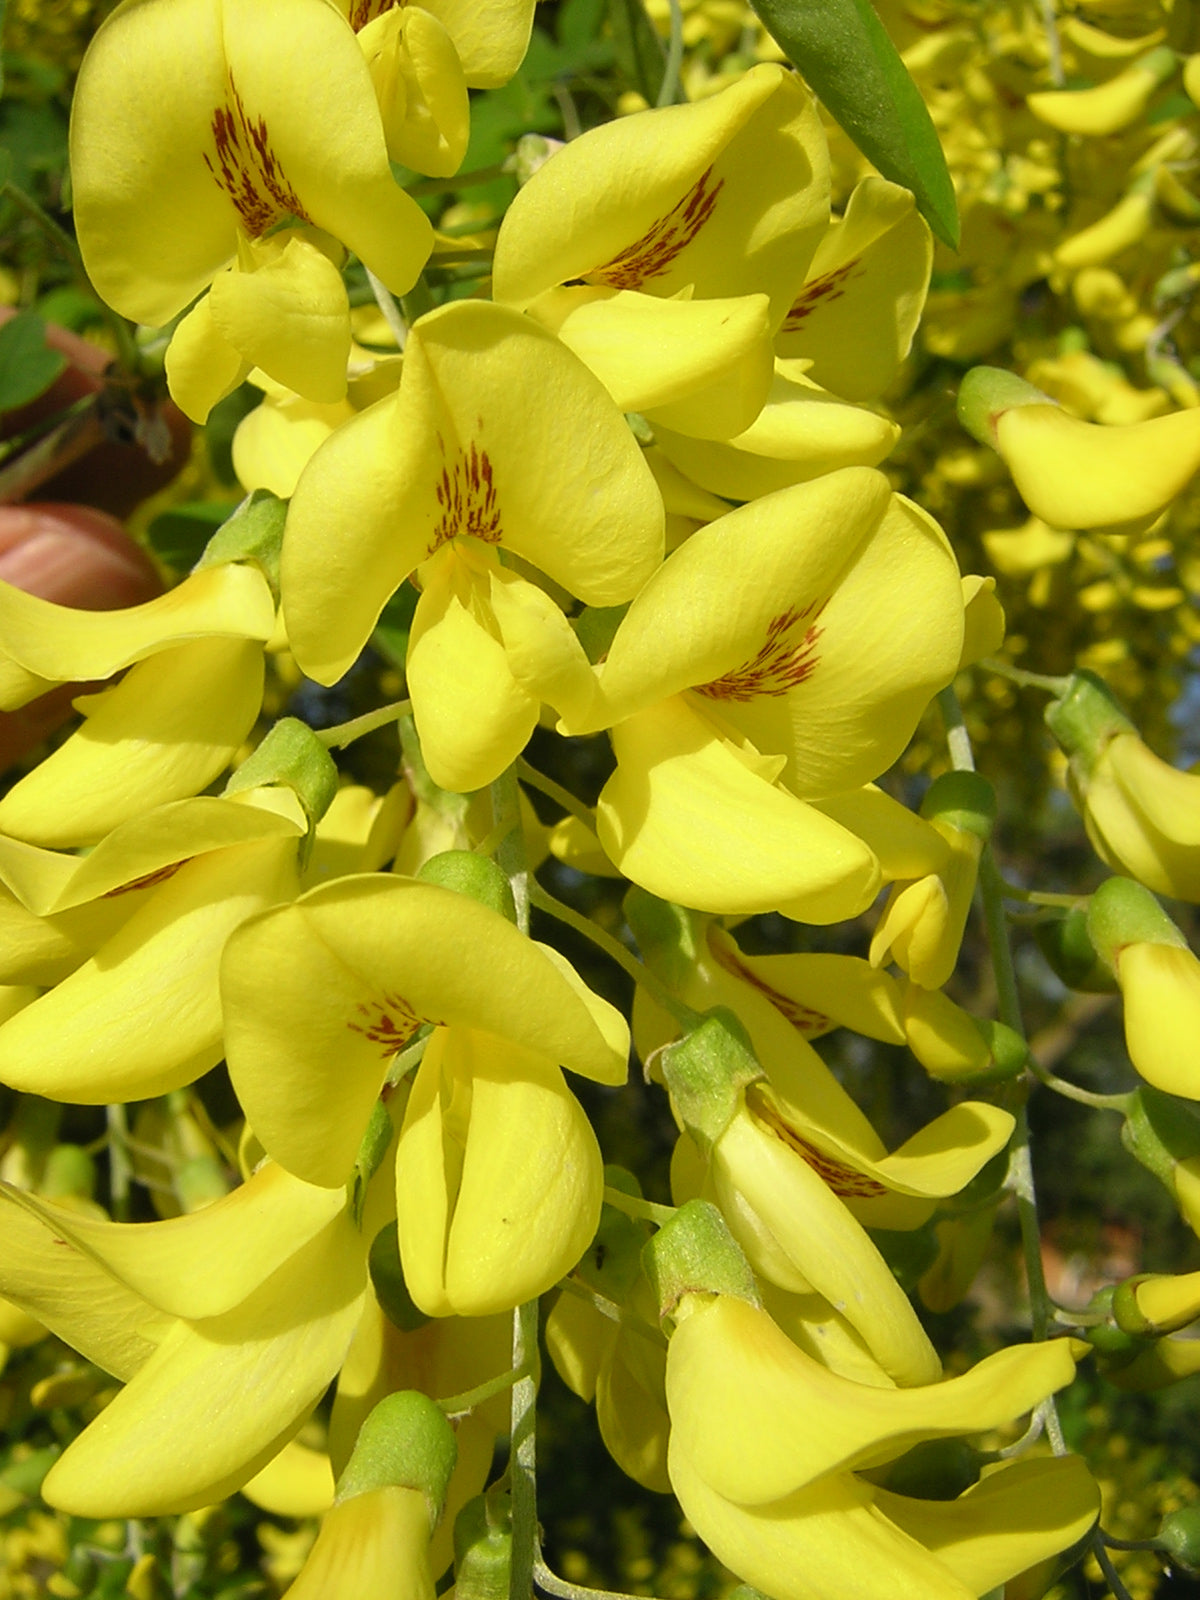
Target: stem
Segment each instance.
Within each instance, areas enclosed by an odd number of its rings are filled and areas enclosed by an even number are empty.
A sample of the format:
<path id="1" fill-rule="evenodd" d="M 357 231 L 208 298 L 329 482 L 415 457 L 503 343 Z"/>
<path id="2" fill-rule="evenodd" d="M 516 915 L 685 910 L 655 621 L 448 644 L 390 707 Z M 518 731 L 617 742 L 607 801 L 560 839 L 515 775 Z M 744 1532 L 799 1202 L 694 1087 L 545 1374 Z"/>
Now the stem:
<path id="1" fill-rule="evenodd" d="M 665 1226 L 675 1216 L 677 1208 L 647 1201 L 639 1197 L 632 1196 L 618 1189 L 606 1186 L 604 1192 L 605 1202 L 636 1220 L 648 1220 L 660 1227 Z"/>
<path id="2" fill-rule="evenodd" d="M 636 1596 L 617 1591 L 600 1590 L 570 1583 L 554 1574 L 545 1563 L 539 1548 L 533 1569 L 533 1576 L 538 1587 L 548 1594 L 558 1597 L 562 1600 L 647 1600 L 646 1596 Z"/>
<path id="3" fill-rule="evenodd" d="M 1070 684 L 1070 677 L 1057 677 L 1026 671 L 994 658 L 988 658 L 976 664 L 983 669 L 1008 680 L 1019 686 L 1041 689 L 1056 696 L 1060 696 L 1067 692 Z"/>
<path id="4" fill-rule="evenodd" d="M 939 693 L 937 700 L 946 730 L 947 744 L 953 766 L 956 770 L 975 771 L 975 766 L 973 754 L 961 707 L 953 688 L 947 688 Z"/>
<path id="5" fill-rule="evenodd" d="M 571 927 L 603 950 L 639 985 L 686 1030 L 693 1030 L 701 1020 L 699 1014 L 672 995 L 650 970 L 621 943 L 591 920 L 549 894 L 534 878 L 529 889 L 531 903 Z"/>
<path id="6" fill-rule="evenodd" d="M 1106 1094 L 1089 1091 L 1060 1078 L 1051 1071 L 1040 1066 L 1032 1052 L 1029 1059 L 1030 1069 L 1042 1085 L 1063 1097 L 1099 1109 L 1112 1109 L 1127 1114 L 1132 1094 Z"/>
<path id="7" fill-rule="evenodd" d="M 512 1390 L 510 1459 L 509 1463 L 512 1515 L 512 1544 L 508 1600 L 531 1600 L 535 1564 L 539 1561 L 536 1480 L 536 1404 L 540 1371 L 538 1348 L 538 1303 L 536 1299 L 515 1308 L 513 1315 L 513 1370 L 518 1374 Z"/>
<path id="8" fill-rule="evenodd" d="M 660 109 L 675 103 L 679 95 L 683 48 L 683 17 L 681 0 L 670 0 L 670 35 L 664 74 L 655 106 Z"/>
<path id="9" fill-rule="evenodd" d="M 1029 1126 L 1026 1105 L 1018 1109 L 1005 1186 L 1013 1193 L 1017 1206 L 1030 1300 L 1032 1338 L 1037 1343 L 1049 1336 L 1052 1307 L 1045 1280 L 1040 1241 L 1040 1226 L 1031 1157 Z M 989 843 L 984 846 L 979 862 L 978 883 L 997 990 L 997 1007 L 1000 1020 L 1025 1040 L 1025 1034 L 1003 900 L 1004 884 Z M 955 768 L 974 771 L 973 754 L 957 698 L 951 688 L 937 696 L 946 725 L 948 742 Z M 1045 1429 L 1055 1455 L 1065 1454 L 1066 1448 L 1053 1398 L 1049 1398 L 1037 1408 L 1044 1418 Z"/>
<path id="10" fill-rule="evenodd" d="M 326 748 L 333 749 L 343 748 L 363 736 L 396 721 L 411 710 L 411 700 L 402 700 L 381 707 L 341 724 L 314 731 L 316 737 Z"/>
<path id="11" fill-rule="evenodd" d="M 524 758 L 518 758 L 517 771 L 519 778 L 530 786 L 537 789 L 580 821 L 589 831 L 594 832 L 594 816 L 589 808 L 567 789 L 531 766 Z"/>
<path id="12" fill-rule="evenodd" d="M 407 338 L 408 328 L 397 302 L 384 283 L 371 272 L 364 264 L 367 279 L 376 303 L 389 329 L 393 335 L 400 351 L 404 350 Z"/>
<path id="13" fill-rule="evenodd" d="M 652 1343 L 660 1350 L 664 1347 L 665 1340 L 659 1329 L 648 1324 L 640 1317 L 599 1293 L 578 1279 L 570 1276 L 561 1281 L 559 1286 L 562 1290 L 587 1303 L 600 1315 Z"/>
<path id="14" fill-rule="evenodd" d="M 1100 1567 L 1106 1582 L 1115 1600 L 1132 1600 L 1129 1592 L 1124 1585 L 1105 1549 L 1105 1542 L 1097 1527 L 1092 1536 L 1091 1551 Z"/>
<path id="15" fill-rule="evenodd" d="M 128 1143 L 129 1139 L 126 1115 L 126 1107 L 122 1104 L 113 1104 L 105 1108 L 109 1134 L 108 1142 L 110 1187 L 113 1216 L 118 1221 L 128 1221 L 130 1213 L 130 1186 L 133 1168 L 129 1158 Z"/>
<path id="16" fill-rule="evenodd" d="M 447 1417 L 454 1418 L 464 1416 L 496 1395 L 510 1389 L 527 1374 L 515 1368 L 467 1391 L 438 1401 L 437 1406 Z"/>
<path id="17" fill-rule="evenodd" d="M 1048 63 L 1052 82 L 1056 88 L 1062 88 L 1066 82 L 1053 0 L 1038 0 L 1046 35 L 1049 57 Z"/>

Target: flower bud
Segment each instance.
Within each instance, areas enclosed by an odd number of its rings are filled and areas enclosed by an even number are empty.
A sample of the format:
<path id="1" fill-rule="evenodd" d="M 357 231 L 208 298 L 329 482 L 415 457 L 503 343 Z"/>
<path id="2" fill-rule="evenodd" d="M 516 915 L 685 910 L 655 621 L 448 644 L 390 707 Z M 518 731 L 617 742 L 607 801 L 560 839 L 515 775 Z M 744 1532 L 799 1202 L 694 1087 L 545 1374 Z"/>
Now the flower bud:
<path id="1" fill-rule="evenodd" d="M 226 795 L 267 785 L 283 785 L 295 791 L 312 826 L 324 816 L 338 790 L 338 770 L 326 747 L 308 725 L 295 718 L 286 717 L 275 723 L 255 751 L 232 774 L 224 790 Z"/>
<path id="2" fill-rule="evenodd" d="M 349 1462 L 338 1481 L 336 1496 L 338 1503 L 387 1486 L 419 1490 L 425 1497 L 432 1522 L 439 1516 L 457 1455 L 453 1428 L 435 1402 L 418 1391 L 410 1390 L 388 1395 L 373 1408 L 361 1427 Z"/>
<path id="3" fill-rule="evenodd" d="M 1051 969 L 1064 985 L 1072 990 L 1098 993 L 1113 992 L 1117 986 L 1111 969 L 1099 956 L 1087 930 L 1087 912 L 1076 907 L 1059 918 L 1037 924 L 1034 931 L 1036 943 Z"/>
<path id="4" fill-rule="evenodd" d="M 905 1029 L 909 1048 L 930 1075 L 944 1082 L 992 1083 L 1016 1077 L 1023 1071 L 1028 1060 L 1028 1046 L 1016 1031 L 995 1020 L 978 1018 L 952 1002 L 941 990 L 927 990 L 910 982 L 905 993 L 904 1010 Z"/>
<path id="5" fill-rule="evenodd" d="M 421 881 L 431 883 L 471 897 L 514 924 L 518 921 L 510 881 L 493 859 L 468 850 L 448 850 L 432 857 L 423 864 L 415 876 Z"/>

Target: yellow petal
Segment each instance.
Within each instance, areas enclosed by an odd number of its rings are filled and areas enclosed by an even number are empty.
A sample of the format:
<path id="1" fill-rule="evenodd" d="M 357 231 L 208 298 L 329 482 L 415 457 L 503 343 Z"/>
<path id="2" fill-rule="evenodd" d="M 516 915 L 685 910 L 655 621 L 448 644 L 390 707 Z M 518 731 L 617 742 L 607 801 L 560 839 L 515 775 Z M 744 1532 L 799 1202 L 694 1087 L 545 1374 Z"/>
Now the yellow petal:
<path id="1" fill-rule="evenodd" d="M 336 1503 L 325 1515 L 314 1546 L 289 1590 L 294 1600 L 434 1600 L 435 1589 L 429 1556 L 430 1514 L 426 1496 L 418 1489 L 386 1485 Z"/>
<path id="2" fill-rule="evenodd" d="M 598 375 L 622 412 L 648 413 L 651 422 L 707 438 L 729 438 L 749 427 L 765 402 L 773 373 L 767 298 L 759 293 L 734 299 L 666 299 L 633 291 L 579 285 L 547 291 L 529 309 L 529 314 L 553 332 Z"/>
<path id="3" fill-rule="evenodd" d="M 1190 950 L 1159 944 L 1135 943 L 1119 951 L 1117 974 L 1122 989 L 1126 1046 L 1138 1074 L 1159 1089 L 1195 1100 L 1200 1099 L 1200 963 Z"/>
<path id="4" fill-rule="evenodd" d="M 338 1186 L 346 1180 L 393 1054 L 408 1043 L 423 1020 L 478 1028 L 601 1081 L 623 1081 L 628 1036 L 618 1055 L 584 1002 L 551 961 L 499 914 L 445 888 L 384 875 L 340 879 L 243 926 L 228 945 L 222 975 L 229 1068 L 251 1124 L 266 1149 L 305 1181 Z"/>
<path id="5" fill-rule="evenodd" d="M 595 128 L 560 149 L 520 191 L 506 215 L 496 246 L 494 292 L 498 301 L 524 306 L 546 289 L 577 279 L 669 296 L 691 284 L 702 299 L 766 291 L 772 301 L 772 324 L 777 325 L 828 216 L 828 173 L 825 143 L 813 106 L 799 80 L 769 63 L 747 71 L 729 89 L 692 104 L 639 113 Z"/>
<path id="6" fill-rule="evenodd" d="M 495 620 L 488 615 L 491 584 L 488 573 L 460 558 L 454 544 L 430 560 L 422 570 L 423 587 L 410 634 L 406 671 L 422 753 L 431 777 L 441 788 L 460 793 L 485 788 L 519 756 L 537 723 L 540 704 L 513 676 L 502 641 L 494 636 Z"/>
<path id="7" fill-rule="evenodd" d="M 242 920 L 293 889 L 296 846 L 290 839 L 233 847 L 182 865 L 89 961 L 0 1028 L 0 1081 L 46 1096 L 91 1104 L 151 1097 L 190 1082 L 222 1058 L 222 1024 L 216 972 L 226 937 Z"/>
<path id="8" fill-rule="evenodd" d="M 334 1481 L 328 1455 L 292 1440 L 257 1474 L 242 1486 L 241 1492 L 255 1505 L 275 1515 L 298 1517 L 318 1516 L 330 1509 L 334 1495 Z"/>
<path id="9" fill-rule="evenodd" d="M 369 65 L 381 111 L 390 159 L 415 171 L 435 176 L 448 176 L 457 171 L 466 152 L 469 135 L 469 103 L 464 72 L 452 38 L 430 8 L 407 6 L 383 12 L 359 31 L 359 43 Z"/>
<path id="10" fill-rule="evenodd" d="M 574 1266 L 593 1236 L 599 1220 L 603 1186 L 602 1161 L 594 1133 L 556 1066 L 492 1037 L 465 1029 L 439 1030 L 425 1052 L 406 1110 L 397 1153 L 397 1216 L 406 1283 L 416 1303 L 429 1314 L 479 1316 L 506 1310 L 545 1291 Z"/>
<path id="11" fill-rule="evenodd" d="M 351 342 L 349 308 L 341 273 L 325 252 L 295 228 L 249 243 L 237 264 L 214 278 L 207 301 L 213 325 L 246 362 L 310 401 L 332 405 L 345 397 Z"/>
<path id="12" fill-rule="evenodd" d="M 172 644 L 205 637 L 268 640 L 274 629 L 274 605 L 265 579 L 255 567 L 222 564 L 193 574 L 172 591 L 139 606 L 111 611 L 83 611 L 62 606 L 0 583 L 0 709 L 12 710 L 57 683 L 106 678 Z"/>
<path id="13" fill-rule="evenodd" d="M 216 638 L 181 644 L 136 664 L 116 687 L 77 702 L 85 715 L 84 725 L 0 800 L 0 829 L 37 845 L 59 847 L 91 843 L 148 807 L 195 794 L 226 768 L 253 725 L 262 703 L 263 653 L 257 642 Z"/>
<path id="14" fill-rule="evenodd" d="M 673 1441 L 714 1489 L 744 1505 L 769 1503 L 830 1472 L 893 1460 L 919 1441 L 984 1431 L 1021 1415 L 1074 1378 L 1074 1361 L 1065 1340 L 1006 1348 L 984 1359 L 963 1375 L 916 1387 L 889 1389 L 857 1384 L 830 1372 L 795 1347 L 764 1311 L 734 1297 L 719 1296 L 698 1307 L 677 1328 L 668 1346 L 667 1393 L 673 1426 Z M 808 1418 L 803 1431 L 794 1427 L 797 1414 Z"/>
<path id="15" fill-rule="evenodd" d="M 588 604 L 611 605 L 629 599 L 662 558 L 662 503 L 633 436 L 601 384 L 564 346 L 529 319 L 486 303 L 459 301 L 421 318 L 410 332 L 399 392 L 341 429 L 319 450 L 301 477 L 290 506 L 281 577 L 289 638 L 305 670 L 323 682 L 333 681 L 355 660 L 388 596 L 414 568 L 459 533 L 514 550 Z M 336 562 L 330 562 L 329 527 L 343 528 Z"/>
<path id="16" fill-rule="evenodd" d="M 776 345 L 780 355 L 810 359 L 813 382 L 853 402 L 875 399 L 888 387 L 909 350 L 928 288 L 933 255 L 931 234 L 909 191 L 877 177 L 867 177 L 853 190 L 843 220 L 831 224 L 810 265 L 808 279 L 784 320 Z"/>
<path id="17" fill-rule="evenodd" d="M 229 1314 L 192 1323 L 177 1322 L 132 1380 L 59 1459 L 42 1488 L 48 1503 L 83 1516 L 152 1516 L 199 1508 L 226 1496 L 256 1474 L 295 1433 L 340 1366 L 357 1322 L 366 1280 L 363 1242 L 344 1210 Z"/>
<path id="18" fill-rule="evenodd" d="M 628 719 L 612 732 L 618 765 L 597 803 L 597 833 L 607 855 L 627 877 L 660 897 L 722 914 L 748 914 L 775 909 L 804 920 L 826 923 L 859 914 L 873 899 L 880 881 L 874 856 L 857 838 L 788 793 L 757 776 L 684 700 L 676 696 Z M 723 840 L 719 854 L 710 849 L 714 836 Z"/>
<path id="19" fill-rule="evenodd" d="M 440 20 L 453 40 L 467 83 L 474 88 L 495 88 L 504 85 L 515 75 L 526 53 L 533 23 L 534 0 L 426 0 L 425 8 Z M 360 8 L 363 0 L 353 0 Z"/>
<path id="20" fill-rule="evenodd" d="M 199 425 L 204 425 L 213 407 L 247 378 L 253 364 L 225 337 L 214 321 L 209 296 L 205 294 L 176 326 L 163 359 L 171 397 L 188 418 Z"/>

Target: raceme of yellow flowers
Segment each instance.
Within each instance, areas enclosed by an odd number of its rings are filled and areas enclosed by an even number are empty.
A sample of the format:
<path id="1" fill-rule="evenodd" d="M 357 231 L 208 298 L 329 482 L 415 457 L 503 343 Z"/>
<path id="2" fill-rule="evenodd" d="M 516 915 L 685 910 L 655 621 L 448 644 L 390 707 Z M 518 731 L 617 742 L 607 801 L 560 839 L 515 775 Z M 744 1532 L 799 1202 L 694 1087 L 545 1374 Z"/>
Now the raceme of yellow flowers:
<path id="1" fill-rule="evenodd" d="M 1097 1523 L 1099 1488 L 1047 1418 L 1091 1343 L 1044 1335 L 947 1368 L 883 1252 L 884 1239 L 930 1229 L 938 1248 L 916 1287 L 924 1309 L 948 1311 L 970 1288 L 1022 1130 L 1028 1056 L 1015 1016 L 976 1017 L 947 994 L 988 854 L 996 798 L 961 751 L 914 811 L 878 785 L 960 673 L 1001 650 L 1005 623 L 991 581 L 964 574 L 940 524 L 881 470 L 901 431 L 881 401 L 910 353 L 931 279 L 932 238 L 908 191 L 868 174 L 833 214 L 828 136 L 802 78 L 774 60 L 588 130 L 533 165 L 495 233 L 486 290 L 432 304 L 423 273 L 452 244 L 398 180 L 453 178 L 471 137 L 471 92 L 511 81 L 531 35 L 533 0 L 123 0 L 98 32 L 80 71 L 71 134 L 74 217 L 90 281 L 120 315 L 171 332 L 165 367 L 173 399 L 197 423 L 248 378 L 265 392 L 234 447 L 247 500 L 190 575 L 162 598 L 120 612 L 75 612 L 0 585 L 0 707 L 85 681 L 76 729 L 0 798 L 0 1082 L 26 1095 L 93 1107 L 168 1098 L 224 1061 L 242 1114 L 237 1186 L 182 1214 L 133 1223 L 18 1181 L 0 1187 L 0 1336 L 10 1345 L 55 1333 L 124 1386 L 53 1464 L 44 1498 L 78 1517 L 144 1517 L 197 1509 L 241 1489 L 277 1510 L 324 1513 L 296 1597 L 430 1600 L 449 1566 L 471 1593 L 497 1544 L 503 1594 L 537 1556 L 525 1453 L 485 1495 L 497 1439 L 529 1430 L 537 1298 L 564 1284 L 544 1327 L 549 1353 L 627 1474 L 678 1503 L 719 1560 L 772 1600 L 951 1600 L 1034 1593 Z M 1122 1101 L 1129 1143 L 1200 1232 L 1200 1139 L 1179 1102 L 1200 1101 L 1200 965 L 1154 895 L 1200 903 L 1200 780 L 1155 756 L 1100 681 L 1083 673 L 1057 683 L 1049 716 L 1091 844 L 1116 877 L 1072 912 L 1099 980 L 1120 988 L 1137 1089 Z M 1196 407 L 1096 421 L 1014 374 L 980 367 L 960 387 L 961 420 L 1048 531 L 1139 537 L 1176 503 L 1200 462 Z M 405 662 L 407 740 L 421 751 L 383 797 L 340 780 L 326 740 L 291 718 L 262 731 L 263 684 L 280 658 L 327 686 L 347 673 L 404 585 L 417 591 Z M 638 999 L 628 1020 L 529 929 L 529 903 L 555 911 L 533 874 L 549 852 L 575 869 L 624 880 Z M 668 1207 L 610 1168 L 572 1084 L 625 1085 L 631 1038 L 678 1127 Z M 902 1048 L 950 1090 L 946 1110 L 891 1150 L 813 1043 L 836 1028 Z M 1194 1282 L 1165 1275 L 1118 1290 L 1097 1344 L 1115 1381 L 1148 1388 L 1197 1368 L 1178 1332 L 1200 1309 Z M 517 790 L 518 762 L 536 728 L 610 739 L 613 765 L 593 810 L 576 801 L 549 835 Z M 1031 93 L 1027 112 L 1076 138 L 1127 128 L 1178 64 L 1154 36 L 1100 88 Z M 861 953 L 752 954 L 736 927 L 765 912 L 815 930 L 873 915 Z M 1120 230 L 1110 215 L 1060 243 L 1055 260 L 1090 306 Z M 904 1466 L 929 1442 L 965 1438 L 973 1468 L 950 1494 L 921 1493 Z M 344 273 L 357 261 L 394 329 L 392 348 L 368 348 Z M 1121 205 L 1147 210 L 1169 167 L 1142 162 Z M 334 1385 L 322 1449 L 295 1440 Z"/>

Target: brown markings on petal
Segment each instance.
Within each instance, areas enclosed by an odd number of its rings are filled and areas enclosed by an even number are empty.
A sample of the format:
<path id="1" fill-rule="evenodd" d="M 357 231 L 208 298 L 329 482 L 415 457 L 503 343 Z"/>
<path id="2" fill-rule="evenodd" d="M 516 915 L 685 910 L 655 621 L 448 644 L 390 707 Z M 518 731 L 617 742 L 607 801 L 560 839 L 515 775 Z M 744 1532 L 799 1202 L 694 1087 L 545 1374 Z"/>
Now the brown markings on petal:
<path id="1" fill-rule="evenodd" d="M 398 994 L 385 993 L 381 999 L 357 1004 L 356 1011 L 360 1020 L 349 1020 L 346 1025 L 352 1031 L 362 1034 L 369 1040 L 380 1045 L 382 1056 L 390 1057 L 408 1044 L 425 1019 L 418 1016 L 406 1000 Z"/>
<path id="2" fill-rule="evenodd" d="M 829 1031 L 832 1025 L 829 1017 L 787 996 L 774 988 L 740 959 L 740 952 L 732 941 L 719 940 L 716 936 L 718 929 L 713 925 L 708 930 L 708 944 L 713 957 L 723 969 L 737 979 L 750 985 L 760 993 L 806 1038 L 817 1037 Z"/>
<path id="3" fill-rule="evenodd" d="M 349 22 L 356 33 L 368 23 L 392 8 L 394 0 L 353 0 L 349 14 Z"/>
<path id="4" fill-rule="evenodd" d="M 806 681 L 816 669 L 820 659 L 815 650 L 824 630 L 816 622 L 828 602 L 824 600 L 800 609 L 791 608 L 770 619 L 764 643 L 751 659 L 716 679 L 695 687 L 695 693 L 717 700 L 744 701 L 763 696 L 781 696 Z"/>
<path id="5" fill-rule="evenodd" d="M 824 1151 L 786 1122 L 776 1107 L 760 1094 L 756 1094 L 752 1108 L 753 1114 L 817 1173 L 832 1191 L 841 1198 L 880 1198 L 890 1192 L 884 1184 L 841 1159 Z"/>
<path id="6" fill-rule="evenodd" d="M 289 215 L 310 221 L 282 171 L 272 146 L 265 118 L 251 119 L 229 74 L 229 102 L 215 108 L 210 123 L 215 146 L 215 159 L 206 152 L 203 158 L 218 185 L 225 190 L 238 213 L 246 233 L 252 238 L 261 237 L 271 226 Z"/>
<path id="7" fill-rule="evenodd" d="M 856 258 L 805 284 L 801 292 L 785 317 L 781 332 L 794 332 L 801 328 L 808 316 L 819 306 L 843 297 L 848 279 L 860 265 L 861 258 Z"/>
<path id="8" fill-rule="evenodd" d="M 163 866 L 128 882 L 117 886 L 106 892 L 102 898 L 114 898 L 130 892 L 162 883 L 173 877 L 191 858 L 186 858 Z"/>
<path id="9" fill-rule="evenodd" d="M 725 179 L 713 181 L 711 165 L 676 205 L 662 217 L 656 220 L 642 236 L 606 263 L 586 275 L 589 282 L 604 284 L 615 289 L 637 289 L 650 280 L 664 274 L 678 255 L 710 219 Z"/>
<path id="10" fill-rule="evenodd" d="M 493 467 L 486 450 L 479 449 L 472 440 L 466 451 L 460 450 L 452 460 L 440 435 L 438 441 L 443 457 L 443 465 L 435 490 L 442 513 L 426 552 L 429 556 L 456 535 L 465 534 L 491 544 L 499 544 L 502 534 L 500 513 L 497 501 Z"/>

